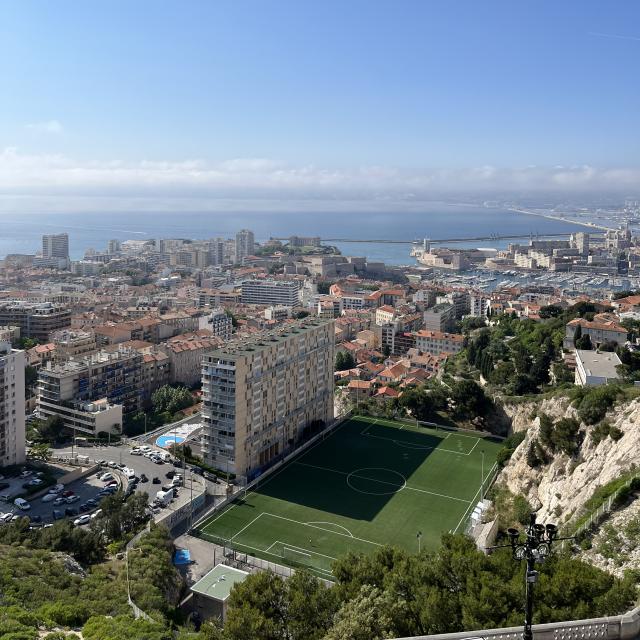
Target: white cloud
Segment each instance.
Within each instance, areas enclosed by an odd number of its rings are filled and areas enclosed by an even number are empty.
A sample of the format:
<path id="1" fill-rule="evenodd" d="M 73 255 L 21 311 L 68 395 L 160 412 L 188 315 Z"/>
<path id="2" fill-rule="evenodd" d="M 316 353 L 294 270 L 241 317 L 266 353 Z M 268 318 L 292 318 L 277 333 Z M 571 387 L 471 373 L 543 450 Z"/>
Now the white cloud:
<path id="1" fill-rule="evenodd" d="M 637 192 L 640 181 L 640 168 L 598 168 L 589 166 L 505 168 L 486 166 L 464 169 L 400 169 L 392 167 L 368 166 L 345 169 L 332 169 L 313 165 L 290 166 L 267 159 L 240 158 L 218 163 L 207 163 L 199 160 L 120 162 L 79 162 L 62 155 L 28 155 L 12 147 L 0 151 L 0 209 L 17 211 L 40 207 L 46 210 L 64 210 L 67 206 L 98 210 L 135 208 L 141 210 L 194 208 L 282 208 L 284 202 L 309 210 L 325 208 L 378 208 L 392 204 L 408 207 L 444 196 L 460 196 L 471 194 L 554 192 L 570 194 L 612 192 L 632 194 Z"/>
<path id="2" fill-rule="evenodd" d="M 63 126 L 59 121 L 54 119 L 46 121 L 26 124 L 25 128 L 31 131 L 38 133 L 52 134 L 56 135 L 63 132 Z"/>

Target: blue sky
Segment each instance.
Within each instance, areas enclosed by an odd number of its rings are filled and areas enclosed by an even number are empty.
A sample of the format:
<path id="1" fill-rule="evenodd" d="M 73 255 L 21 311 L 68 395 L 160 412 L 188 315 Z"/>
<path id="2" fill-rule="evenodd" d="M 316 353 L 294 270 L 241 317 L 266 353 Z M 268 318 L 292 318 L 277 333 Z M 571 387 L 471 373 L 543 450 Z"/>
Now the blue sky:
<path id="1" fill-rule="evenodd" d="M 61 197 L 195 197 L 214 198 L 368 197 L 425 197 L 431 190 L 466 189 L 631 189 L 640 166 L 640 4 L 635 2 L 392 1 L 325 0 L 318 2 L 276 0 L 47 2 L 0 0 L 0 193 L 7 197 L 5 208 L 15 205 L 15 197 L 31 198 L 45 192 Z"/>

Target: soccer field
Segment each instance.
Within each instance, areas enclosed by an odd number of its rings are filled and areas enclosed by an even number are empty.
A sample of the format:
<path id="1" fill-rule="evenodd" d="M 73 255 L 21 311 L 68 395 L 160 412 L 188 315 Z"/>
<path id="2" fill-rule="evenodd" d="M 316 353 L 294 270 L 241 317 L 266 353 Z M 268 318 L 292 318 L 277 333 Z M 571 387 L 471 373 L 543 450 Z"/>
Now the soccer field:
<path id="1" fill-rule="evenodd" d="M 392 544 L 416 553 L 418 547 L 435 549 L 443 532 L 462 532 L 480 496 L 481 477 L 484 471 L 485 489 L 500 446 L 500 442 L 468 433 L 430 428 L 381 419 L 354 417 L 268 477 L 242 499 L 237 500 L 199 525 L 198 534 L 203 538 L 267 560 L 293 566 L 304 565 L 314 569 L 320 575 L 330 576 L 332 560 L 350 550 L 368 553 L 381 545 Z"/>

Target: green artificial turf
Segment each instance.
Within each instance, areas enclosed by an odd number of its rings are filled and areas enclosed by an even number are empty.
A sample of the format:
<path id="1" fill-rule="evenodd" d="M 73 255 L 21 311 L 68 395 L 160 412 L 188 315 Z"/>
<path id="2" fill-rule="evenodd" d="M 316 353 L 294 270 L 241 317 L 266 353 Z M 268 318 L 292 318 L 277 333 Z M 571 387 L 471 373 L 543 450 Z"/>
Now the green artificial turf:
<path id="1" fill-rule="evenodd" d="M 349 550 L 370 552 L 381 545 L 393 544 L 414 552 L 418 550 L 418 531 L 422 548 L 436 549 L 443 531 L 463 532 L 473 509 L 480 498 L 481 473 L 484 466 L 485 482 L 501 445 L 493 440 L 451 430 L 417 427 L 411 424 L 380 419 L 356 417 L 351 419 L 267 478 L 254 489 L 200 525 L 198 531 L 203 538 L 270 561 L 292 566 L 307 565 L 319 574 L 329 576 L 332 561 Z"/>

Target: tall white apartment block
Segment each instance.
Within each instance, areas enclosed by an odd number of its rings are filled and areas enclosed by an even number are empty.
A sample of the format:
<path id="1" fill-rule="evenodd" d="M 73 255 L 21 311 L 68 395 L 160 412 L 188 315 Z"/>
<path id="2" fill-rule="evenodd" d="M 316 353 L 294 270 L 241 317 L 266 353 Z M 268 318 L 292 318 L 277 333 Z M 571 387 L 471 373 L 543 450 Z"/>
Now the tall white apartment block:
<path id="1" fill-rule="evenodd" d="M 255 249 L 254 234 L 251 230 L 243 229 L 236 234 L 236 245 L 235 258 L 237 263 L 242 263 L 244 258 L 253 254 Z"/>
<path id="2" fill-rule="evenodd" d="M 204 432 L 202 438 L 202 454 L 207 464 L 250 480 L 300 445 L 307 437 L 329 425 L 334 417 L 333 398 L 334 321 L 307 317 L 279 331 L 268 332 L 252 339 L 227 345 L 204 356 L 202 374 Z"/>
<path id="3" fill-rule="evenodd" d="M 24 463 L 26 457 L 25 445 L 25 351 L 13 350 L 9 342 L 0 342 L 0 467 Z"/>
<path id="4" fill-rule="evenodd" d="M 42 258 L 54 258 L 69 259 L 69 243 L 68 234 L 64 233 L 60 234 L 42 235 Z"/>
<path id="5" fill-rule="evenodd" d="M 242 283 L 241 288 L 241 302 L 244 304 L 252 304 L 276 306 L 280 305 L 292 307 L 300 305 L 301 282 L 296 280 L 247 280 Z"/>

